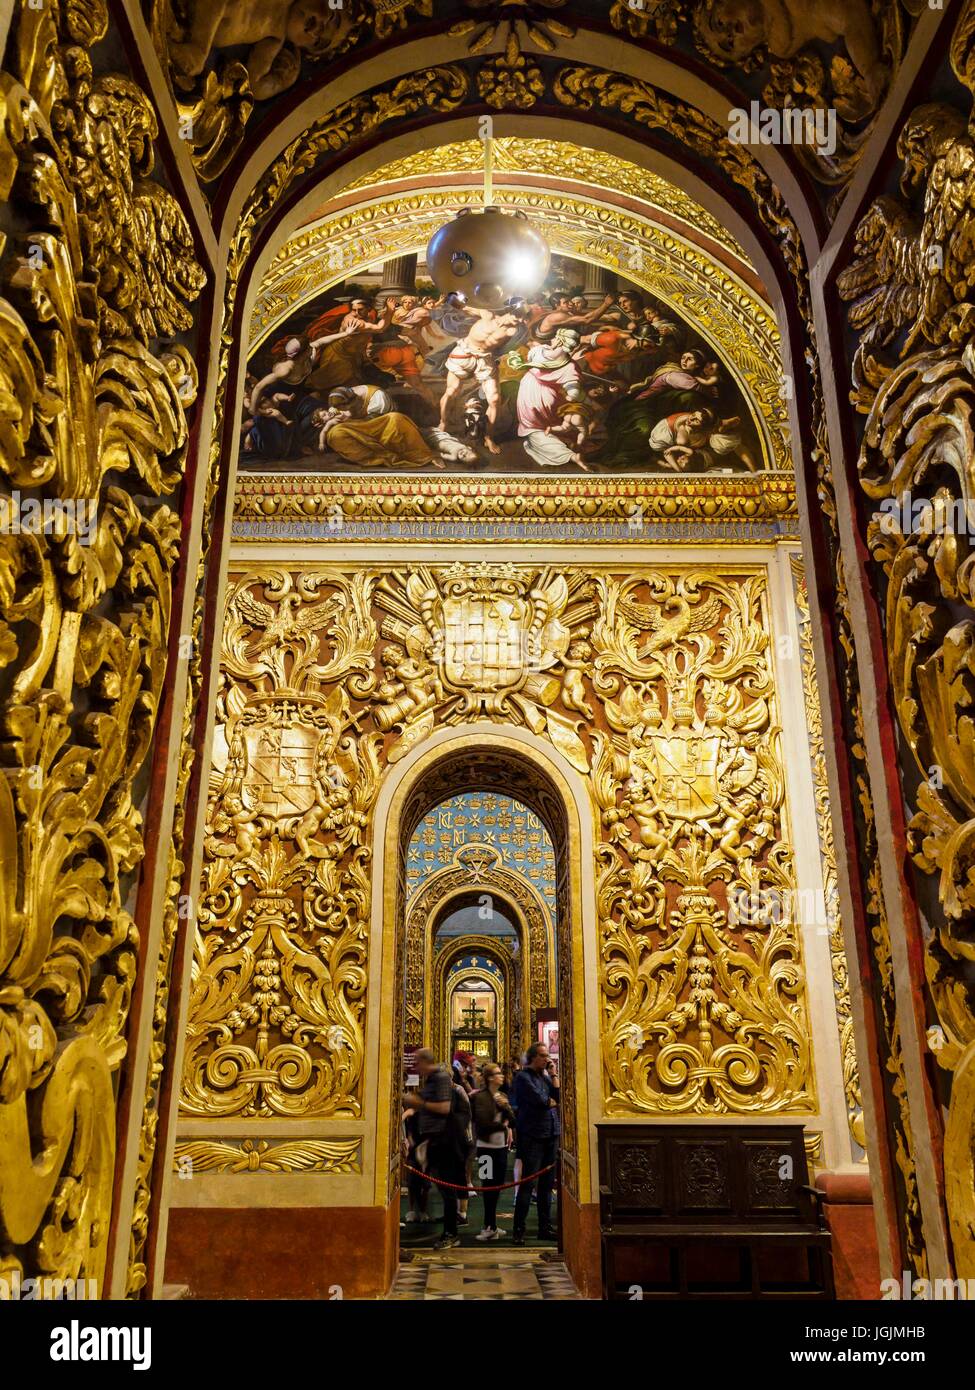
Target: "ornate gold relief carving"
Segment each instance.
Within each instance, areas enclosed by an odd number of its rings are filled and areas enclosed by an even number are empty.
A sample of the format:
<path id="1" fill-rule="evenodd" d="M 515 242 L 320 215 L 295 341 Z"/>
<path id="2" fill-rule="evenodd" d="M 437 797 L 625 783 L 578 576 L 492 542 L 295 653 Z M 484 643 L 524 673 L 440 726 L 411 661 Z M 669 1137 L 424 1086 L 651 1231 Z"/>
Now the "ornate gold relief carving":
<path id="1" fill-rule="evenodd" d="M 727 250 L 744 265 L 750 264 L 744 252 L 725 227 L 681 188 L 645 168 L 607 152 L 566 142 L 546 139 L 496 136 L 492 143 L 494 174 L 535 174 L 563 181 L 575 181 L 640 200 L 693 228 L 697 236 L 702 233 Z M 433 147 L 383 164 L 381 171 L 362 176 L 345 186 L 344 193 L 381 184 L 385 188 L 397 180 L 414 180 L 433 174 L 444 176 L 464 171 L 483 178 L 484 150 L 482 141 L 472 140 Z"/>
<path id="2" fill-rule="evenodd" d="M 820 1169 L 826 1168 L 824 1139 L 823 1132 L 803 1130 L 803 1142 L 807 1158 L 811 1170 Z"/>
<path id="3" fill-rule="evenodd" d="M 784 784 L 769 663 L 765 586 L 761 571 L 644 571 L 626 578 L 612 572 L 478 563 L 348 572 L 334 566 L 291 573 L 270 569 L 235 578 L 228 603 L 220 709 L 183 1104 L 192 1114 L 357 1113 L 361 1095 L 369 820 L 383 769 L 441 726 L 484 717 L 543 733 L 591 782 L 598 846 L 604 1065 L 610 1113 L 811 1111 L 815 1105 L 788 833 L 783 820 Z M 422 933 L 429 927 L 429 883 L 408 905 L 406 1028 L 423 1013 L 415 987 L 430 975 Z M 330 1033 L 341 1039 L 344 1073 L 322 1064 Z M 471 876 L 461 864 L 440 874 L 462 891 Z"/>
<path id="4" fill-rule="evenodd" d="M 854 302 L 849 318 L 862 337 L 854 363 L 854 400 L 867 417 L 859 462 L 861 486 L 877 507 L 867 534 L 871 552 L 886 574 L 886 643 L 895 708 L 919 778 L 909 842 L 917 866 L 936 876 L 942 915 L 928 941 L 925 965 L 939 1024 L 928 1033 L 934 1058 L 955 1077 L 944 1143 L 948 1207 L 957 1272 L 965 1278 L 975 1273 L 975 1188 L 972 1181 L 972 1153 L 975 1148 L 975 1099 L 969 1079 L 975 1054 L 975 1004 L 970 975 L 975 948 L 971 845 L 975 826 L 975 767 L 970 710 L 973 687 L 971 655 L 975 633 L 971 520 L 975 513 L 971 480 L 975 310 L 971 249 L 962 210 L 969 205 L 975 147 L 964 115 L 951 105 L 933 103 L 914 110 L 901 133 L 897 147 L 904 164 L 902 188 L 907 198 L 917 189 L 924 203 L 917 218 L 910 206 L 891 196 L 877 199 L 857 228 L 854 261 L 837 280 L 842 297 Z M 975 7 L 967 4 L 952 38 L 951 62 L 959 80 L 972 91 Z"/>
<path id="5" fill-rule="evenodd" d="M 489 47 L 499 35 L 505 39 L 505 61 L 512 63 L 521 55 L 523 42 L 528 40 L 546 52 L 554 51 L 560 38 L 572 38 L 576 30 L 556 18 L 553 12 L 564 7 L 567 0 L 464 0 L 466 8 L 474 12 L 474 17 L 460 21 L 452 26 L 450 33 L 462 37 L 472 36 L 467 50 L 474 55 Z"/>
<path id="6" fill-rule="evenodd" d="M 317 602 L 321 579 L 279 572 L 264 587 L 275 606 L 255 596 L 247 579 L 235 584 L 228 601 L 223 651 L 225 678 L 237 682 L 222 694 L 214 786 L 206 823 L 207 866 L 198 916 L 198 966 L 191 1001 L 182 1104 L 192 1114 L 358 1114 L 360 1110 L 365 942 L 368 884 L 364 827 L 378 784 L 378 734 L 360 735 L 349 697 L 369 689 L 375 628 L 367 608 L 369 580 L 337 578 L 326 600 Z M 321 653 L 319 632 L 325 628 L 329 639 L 327 653 Z"/>
<path id="7" fill-rule="evenodd" d="M 639 540 L 645 527 L 698 527 L 698 537 L 712 539 L 724 524 L 777 522 L 780 528 L 794 524 L 797 514 L 794 477 L 780 473 L 737 476 L 732 480 L 705 478 L 601 480 L 596 478 L 507 478 L 481 481 L 421 477 L 375 480 L 362 476 L 239 473 L 234 512 L 238 539 L 344 540 L 349 524 L 432 523 L 490 523 L 496 525 L 530 523 L 553 530 L 572 523 L 588 538 L 601 539 L 600 526 L 622 527 L 628 540 Z M 604 539 L 619 544 L 620 532 L 613 529 Z M 728 539 L 746 538 L 732 529 Z M 469 531 L 456 537 L 470 539 Z"/>
<path id="8" fill-rule="evenodd" d="M 690 1113 L 812 1111 L 815 1104 L 791 853 L 783 820 L 784 782 L 771 672 L 764 579 L 756 574 L 734 578 L 693 571 L 651 574 L 615 584 L 600 578 L 599 617 L 592 628 L 594 690 L 603 696 L 611 735 L 598 735 L 592 787 L 604 829 L 598 885 L 604 1010 L 602 1038 L 607 1111 Z"/>
<path id="9" fill-rule="evenodd" d="M 89 52 L 107 35 L 108 14 L 101 1 L 17 7 L 8 45 L 0 139 L 0 198 L 16 195 L 19 230 L 0 238 L 3 423 L 0 429 L 7 508 L 17 508 L 9 489 L 25 489 L 55 514 L 46 528 L 3 527 L 2 658 L 6 673 L 0 815 L 7 876 L 0 954 L 0 1167 L 8 1180 L 0 1188 L 1 1266 L 42 1275 L 103 1280 L 115 1158 L 116 1094 L 139 947 L 136 923 L 123 907 L 143 853 L 141 816 L 132 802 L 134 781 L 148 752 L 165 670 L 171 597 L 170 574 L 179 550 L 179 519 L 168 504 L 138 506 L 132 494 L 164 498 L 181 482 L 196 374 L 187 348 L 156 343 L 192 325 L 188 308 L 203 284 L 186 220 L 173 197 L 153 177 L 157 117 L 143 92 L 126 76 L 95 72 Z M 136 1195 L 134 1249 L 144 1240 L 144 1212 Z M 151 1156 L 154 1130 L 145 1131 L 143 1148 Z"/>
<path id="10" fill-rule="evenodd" d="M 561 679 L 552 672 L 566 655 L 572 631 L 562 616 L 585 615 L 590 609 L 585 602 L 567 615 L 571 593 L 566 575 L 486 562 L 476 565 L 458 563 L 441 570 L 419 569 L 405 576 L 397 572 L 377 582 L 374 601 L 388 614 L 380 630 L 389 641 L 382 654 L 384 678 L 376 693 L 376 721 L 382 730 L 397 732 L 386 754 L 393 763 L 432 731 L 436 722 L 449 723 L 485 716 L 500 718 L 546 733 L 573 766 L 588 771 L 587 753 L 570 720 L 553 708 L 561 690 Z"/>
<path id="11" fill-rule="evenodd" d="M 251 1173 L 255 1172 L 356 1174 L 362 1172 L 362 1141 L 360 1137 L 334 1139 L 303 1139 L 272 1143 L 262 1139 L 244 1139 L 238 1142 L 201 1140 L 182 1141 L 175 1146 L 173 1167 L 178 1173 L 197 1172 Z"/>
<path id="12" fill-rule="evenodd" d="M 742 75 L 760 70 L 767 76 L 761 94 L 764 107 L 832 110 L 837 124 L 834 144 L 810 142 L 796 146 L 796 154 L 814 177 L 829 185 L 844 185 L 850 178 L 873 126 L 891 77 L 902 60 L 911 16 L 918 12 L 915 3 L 859 0 L 852 5 L 807 7 L 798 0 L 763 1 L 749 6 L 729 6 L 720 0 L 648 0 L 613 0 L 609 16 L 614 27 L 637 37 L 652 35 L 668 45 L 689 30 L 699 52 L 717 68 L 731 69 L 740 83 Z M 822 58 L 821 44 L 834 47 L 828 69 Z"/>
<path id="13" fill-rule="evenodd" d="M 168 76 L 182 131 L 189 142 L 196 171 L 204 181 L 213 181 L 224 172 L 243 140 L 255 103 L 268 101 L 291 89 L 298 80 L 304 62 L 334 61 L 358 43 L 372 36 L 382 40 L 406 24 L 409 14 L 430 16 L 433 0 L 368 0 L 340 5 L 289 0 L 269 5 L 236 6 L 231 0 L 151 0 L 151 25 L 154 44 Z"/>
<path id="14" fill-rule="evenodd" d="M 799 629 L 800 655 L 806 726 L 812 768 L 826 917 L 836 1013 L 839 1031 L 844 1090 L 850 1134 L 857 1146 L 865 1151 L 866 1138 L 853 1026 L 848 967 L 839 908 L 836 860 L 823 739 L 822 714 L 816 682 L 811 620 L 804 569 L 800 558 L 793 555 L 790 559 Z"/>

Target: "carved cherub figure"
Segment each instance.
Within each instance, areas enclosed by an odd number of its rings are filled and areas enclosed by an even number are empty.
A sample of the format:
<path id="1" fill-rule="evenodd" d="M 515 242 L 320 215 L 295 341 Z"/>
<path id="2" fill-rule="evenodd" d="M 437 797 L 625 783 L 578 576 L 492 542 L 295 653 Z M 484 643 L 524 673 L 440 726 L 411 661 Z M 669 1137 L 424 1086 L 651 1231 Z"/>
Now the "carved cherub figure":
<path id="1" fill-rule="evenodd" d="M 247 807 L 239 794 L 231 792 L 224 795 L 213 813 L 211 821 L 207 828 L 211 837 L 207 847 L 214 856 L 240 859 L 249 854 L 256 842 L 255 811 Z M 235 837 L 232 845 L 225 837 L 232 833 Z"/>
<path id="2" fill-rule="evenodd" d="M 349 778 L 337 763 L 323 760 L 324 764 L 315 779 L 316 800 L 295 825 L 294 838 L 297 846 L 303 855 L 312 858 L 327 858 L 335 852 L 334 844 L 324 843 L 315 839 L 319 832 L 340 830 L 347 822 L 352 801 L 352 792 Z"/>
<path id="3" fill-rule="evenodd" d="M 398 643 L 388 643 L 381 655 L 385 678 L 379 687 L 374 698 L 382 702 L 376 716 L 381 728 L 391 728 L 395 723 L 407 721 L 443 700 L 445 695 L 437 667 L 430 661 L 420 656 L 412 656 Z"/>
<path id="4" fill-rule="evenodd" d="M 792 59 L 809 44 L 817 41 L 831 45 L 840 41 L 845 44 L 850 60 L 860 76 L 872 105 L 878 101 L 887 83 L 889 70 L 882 60 L 876 27 L 867 0 L 820 0 L 815 5 L 803 0 L 706 0 L 695 13 L 695 27 L 700 42 L 713 55 L 726 62 L 739 63 L 764 45 L 775 59 Z"/>
<path id="5" fill-rule="evenodd" d="M 581 714 L 591 721 L 594 717 L 591 706 L 586 699 L 581 673 L 590 667 L 593 653 L 592 645 L 587 639 L 589 634 L 587 629 L 581 629 L 570 645 L 567 654 L 562 658 L 565 669 L 562 686 L 562 700 L 566 707 Z"/>
<path id="6" fill-rule="evenodd" d="M 246 62 L 252 92 L 257 100 L 267 100 L 292 86 L 299 76 L 302 53 L 319 58 L 336 49 L 350 30 L 353 22 L 347 6 L 332 6 L 328 0 L 188 0 L 189 19 L 180 41 L 170 43 L 169 53 L 177 72 L 186 77 L 195 77 L 203 70 L 212 49 L 245 45 L 251 46 Z"/>

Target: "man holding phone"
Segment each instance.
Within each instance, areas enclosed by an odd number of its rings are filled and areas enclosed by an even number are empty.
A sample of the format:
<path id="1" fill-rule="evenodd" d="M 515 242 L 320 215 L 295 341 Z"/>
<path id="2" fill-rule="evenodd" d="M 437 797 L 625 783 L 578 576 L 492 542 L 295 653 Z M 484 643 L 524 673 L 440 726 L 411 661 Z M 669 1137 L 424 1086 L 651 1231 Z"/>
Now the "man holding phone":
<path id="1" fill-rule="evenodd" d="M 523 1173 L 532 1174 L 548 1168 L 538 1179 L 538 1239 L 554 1239 L 550 1211 L 551 1196 L 554 1184 L 560 1133 L 558 1074 L 545 1043 L 535 1042 L 528 1049 L 526 1066 L 516 1074 L 511 1098 L 516 1117 L 518 1155 L 521 1160 Z M 528 1211 L 536 1179 L 519 1183 L 514 1214 L 513 1244 L 524 1245 Z"/>

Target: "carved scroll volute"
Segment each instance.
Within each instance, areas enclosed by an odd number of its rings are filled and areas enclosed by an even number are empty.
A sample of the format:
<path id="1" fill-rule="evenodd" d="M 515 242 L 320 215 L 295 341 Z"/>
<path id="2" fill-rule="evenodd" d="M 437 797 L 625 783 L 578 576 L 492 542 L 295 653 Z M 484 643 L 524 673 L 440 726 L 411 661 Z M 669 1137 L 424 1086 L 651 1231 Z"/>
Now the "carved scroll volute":
<path id="1" fill-rule="evenodd" d="M 179 483 L 186 450 L 185 406 L 195 393 L 195 374 L 185 348 L 155 354 L 153 340 L 191 326 L 187 304 L 203 285 L 185 220 L 171 195 L 151 180 L 157 124 L 145 95 L 126 77 L 93 74 L 89 50 L 107 34 L 107 11 L 99 0 L 70 5 L 18 6 L 1 84 L 0 195 L 16 199 L 22 229 L 0 243 L 0 392 L 8 403 L 0 430 L 0 497 L 7 522 L 0 533 L 0 660 L 7 668 L 7 698 L 1 713 L 0 844 L 5 884 L 0 917 L 0 1268 L 30 1277 L 103 1279 L 115 1155 L 115 1074 L 126 1052 L 126 1022 L 136 971 L 137 928 L 123 906 L 142 855 L 141 818 L 132 803 L 132 785 L 149 747 L 164 672 L 170 612 L 170 578 L 179 540 L 178 517 L 167 504 L 143 511 L 128 492 L 165 496 Z"/>

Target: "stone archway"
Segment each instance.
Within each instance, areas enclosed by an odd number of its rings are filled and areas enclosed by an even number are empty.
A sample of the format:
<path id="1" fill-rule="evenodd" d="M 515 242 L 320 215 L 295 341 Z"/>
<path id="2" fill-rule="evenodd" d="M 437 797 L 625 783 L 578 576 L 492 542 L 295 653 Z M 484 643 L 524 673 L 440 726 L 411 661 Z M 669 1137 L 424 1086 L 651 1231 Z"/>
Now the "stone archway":
<path id="1" fill-rule="evenodd" d="M 597 951 L 590 800 L 578 774 L 558 751 L 527 730 L 482 723 L 439 730 L 388 771 L 376 806 L 375 823 L 385 831 L 376 843 L 373 885 L 372 948 L 382 959 L 380 990 L 384 1003 L 379 1017 L 372 1020 L 367 1037 L 367 1074 L 376 1075 L 376 1113 L 390 1116 L 385 1137 L 381 1123 L 376 1138 L 375 1172 L 376 1200 L 389 1210 L 398 1205 L 399 1154 L 391 1139 L 398 1134 L 406 980 L 413 973 L 406 960 L 404 845 L 426 811 L 459 788 L 501 789 L 535 811 L 545 823 L 556 847 L 556 917 L 559 1002 L 563 1065 L 563 1238 L 567 1262 L 579 1287 L 595 1294 L 599 1279 L 595 1138 L 589 1115 L 598 1104 L 599 1066 L 598 1022 L 592 989 Z M 398 1227 L 389 1222 L 388 1262 L 398 1247 Z"/>
<path id="2" fill-rule="evenodd" d="M 465 937 L 460 943 L 448 944 L 437 953 L 433 981 L 432 1044 L 439 1058 L 452 1059 L 453 1051 L 452 1038 L 456 1030 L 453 1021 L 452 999 L 456 991 L 463 990 L 471 979 L 486 975 L 495 998 L 495 1047 L 484 1056 L 500 1063 L 508 1054 L 511 1037 L 518 1035 L 517 1019 L 520 1014 L 517 974 L 509 948 L 491 938 Z M 479 963 L 460 967 L 458 963 L 468 955 L 476 957 Z M 485 963 L 483 969 L 480 960 L 483 955 Z"/>
<path id="3" fill-rule="evenodd" d="M 526 1027 L 532 1010 L 550 1005 L 554 993 L 555 931 L 546 903 L 528 882 L 496 861 L 501 857 L 489 846 L 480 847 L 490 858 L 479 871 L 476 888 L 472 886 L 471 873 L 464 854 L 476 846 L 468 845 L 456 855 L 456 862 L 434 874 L 407 906 L 405 927 L 407 972 L 405 1004 L 405 1044 L 421 1046 L 423 1029 L 433 1019 L 434 979 L 434 938 L 437 922 L 447 908 L 482 894 L 494 895 L 512 910 L 521 944 L 521 983 L 518 1013 Z"/>

